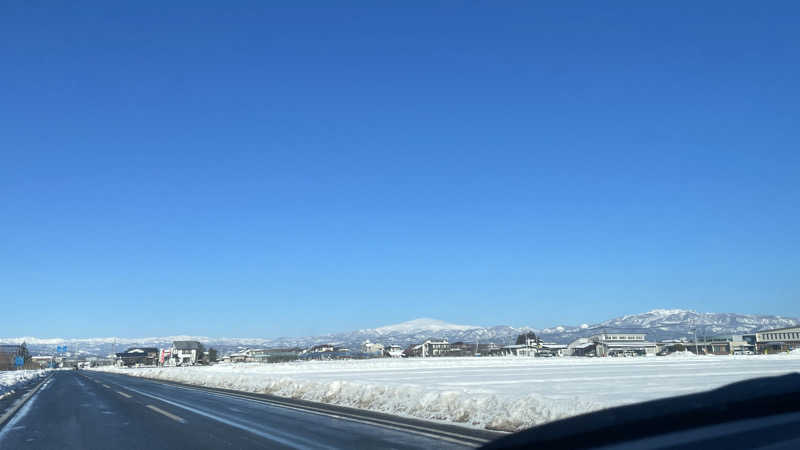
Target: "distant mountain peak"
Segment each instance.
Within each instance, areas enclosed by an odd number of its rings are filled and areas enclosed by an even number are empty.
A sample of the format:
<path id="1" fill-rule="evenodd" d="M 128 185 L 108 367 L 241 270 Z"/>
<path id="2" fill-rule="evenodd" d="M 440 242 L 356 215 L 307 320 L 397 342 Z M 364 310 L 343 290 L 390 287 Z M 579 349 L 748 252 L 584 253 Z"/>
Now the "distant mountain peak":
<path id="1" fill-rule="evenodd" d="M 664 316 L 668 316 L 680 314 L 685 314 L 690 313 L 697 314 L 697 312 L 693 310 L 679 309 L 653 309 L 643 314 Z"/>
<path id="2" fill-rule="evenodd" d="M 160 347 L 170 346 L 174 340 L 197 340 L 222 351 L 231 351 L 246 347 L 266 348 L 271 347 L 308 347 L 312 345 L 330 343 L 357 349 L 366 339 L 375 342 L 405 346 L 422 342 L 426 339 L 447 339 L 451 342 L 493 343 L 505 345 L 513 343 L 519 334 L 532 331 L 549 342 L 566 343 L 601 332 L 630 332 L 645 333 L 648 340 L 654 341 L 694 336 L 715 336 L 752 333 L 759 330 L 800 325 L 800 319 L 783 316 L 700 312 L 682 309 L 655 309 L 644 313 L 627 315 L 596 323 L 585 323 L 578 326 L 561 325 L 542 329 L 501 325 L 487 327 L 455 324 L 432 318 L 420 318 L 379 328 L 307 337 L 265 339 L 257 338 L 218 338 L 179 336 L 136 338 L 41 339 L 33 337 L 11 338 L 0 338 L 2 343 L 18 343 L 27 342 L 31 351 L 51 355 L 57 345 L 68 344 L 70 350 L 88 354 L 105 355 L 131 345 L 140 345 Z"/>
<path id="3" fill-rule="evenodd" d="M 380 334 L 401 333 L 433 332 L 446 331 L 460 331 L 481 328 L 477 326 L 452 324 L 441 320 L 430 318 L 419 318 L 392 325 L 388 325 L 371 330 Z"/>

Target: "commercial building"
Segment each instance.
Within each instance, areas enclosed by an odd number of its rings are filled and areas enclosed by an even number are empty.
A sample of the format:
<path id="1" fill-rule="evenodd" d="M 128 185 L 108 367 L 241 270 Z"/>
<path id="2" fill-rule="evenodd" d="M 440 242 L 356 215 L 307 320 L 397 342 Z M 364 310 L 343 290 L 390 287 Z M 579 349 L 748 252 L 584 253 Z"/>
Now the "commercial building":
<path id="1" fill-rule="evenodd" d="M 638 356 L 655 355 L 657 352 L 657 343 L 646 341 L 646 335 L 639 333 L 604 333 L 586 338 L 580 338 L 572 342 L 567 348 L 565 353 L 574 356 Z"/>
<path id="2" fill-rule="evenodd" d="M 756 350 L 755 339 L 755 335 L 733 335 L 729 336 L 718 336 L 714 337 L 709 341 L 700 342 L 699 345 L 688 344 L 688 350 L 694 352 L 699 348 L 700 353 L 717 355 L 738 354 L 753 354 Z"/>
<path id="3" fill-rule="evenodd" d="M 636 356 L 655 355 L 657 352 L 657 343 L 646 341 L 646 335 L 639 333 L 605 333 L 590 337 L 590 339 L 597 344 L 597 356 Z"/>
<path id="4" fill-rule="evenodd" d="M 434 341 L 428 340 L 421 344 L 415 345 L 406 350 L 405 355 L 411 357 L 429 357 L 446 356 L 450 349 L 450 344 L 445 338 L 441 341 Z"/>
<path id="5" fill-rule="evenodd" d="M 776 353 L 789 351 L 795 349 L 800 348 L 800 326 L 792 327 L 760 331 L 756 333 L 756 345 L 759 353 Z"/>

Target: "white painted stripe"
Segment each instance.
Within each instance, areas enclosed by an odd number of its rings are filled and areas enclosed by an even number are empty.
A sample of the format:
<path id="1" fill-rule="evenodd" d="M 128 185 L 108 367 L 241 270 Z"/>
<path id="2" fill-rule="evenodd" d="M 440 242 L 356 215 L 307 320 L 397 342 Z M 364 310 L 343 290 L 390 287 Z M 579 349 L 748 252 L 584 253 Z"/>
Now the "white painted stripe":
<path id="1" fill-rule="evenodd" d="M 121 391 L 117 391 L 118 393 L 119 394 L 127 398 L 132 398 L 132 396 L 126 393 Z"/>
<path id="2" fill-rule="evenodd" d="M 362 419 L 356 416 L 336 414 L 323 410 L 306 406 L 297 406 L 249 396 L 232 394 L 215 393 L 211 395 L 216 395 L 220 397 L 231 397 L 250 400 L 268 405 L 274 407 L 282 408 L 334 418 L 399 431 L 406 433 L 410 433 L 467 446 L 479 445 L 490 441 L 475 437 L 463 436 L 450 432 L 443 431 L 397 422 L 375 418 Z"/>
<path id="3" fill-rule="evenodd" d="M 254 428 L 250 426 L 231 420 L 185 405 L 176 402 L 161 398 L 157 396 L 128 387 L 126 389 L 144 396 L 156 399 L 160 401 L 211 419 L 240 429 L 270 440 L 292 447 L 300 449 L 322 448 L 323 449 L 334 449 L 334 447 L 325 446 L 295 437 L 290 438 L 286 438 Z"/>
<path id="4" fill-rule="evenodd" d="M 148 408 L 165 416 L 171 419 L 181 423 L 186 423 L 186 421 L 182 418 L 178 416 L 150 404 L 147 405 L 147 409 Z"/>
<path id="5" fill-rule="evenodd" d="M 199 392 L 223 398 L 236 398 L 244 400 L 253 401 L 274 407 L 282 408 L 334 418 L 414 434 L 462 445 L 472 446 L 481 445 L 491 441 L 490 439 L 475 436 L 463 435 L 456 432 L 436 429 L 414 424 L 410 424 L 383 418 L 357 415 L 353 412 L 335 412 L 307 405 L 299 405 L 278 400 L 251 396 L 244 393 L 221 392 L 216 390 L 170 383 L 162 383 L 158 380 L 149 380 L 145 380 L 159 383 L 165 386 L 183 390 Z M 149 394 L 146 394 L 126 386 L 122 387 L 128 390 L 149 396 L 170 403 L 170 402 Z M 181 405 L 175 404 L 175 406 L 184 407 Z"/>
<path id="6" fill-rule="evenodd" d="M 334 418 L 399 431 L 406 433 L 411 433 L 435 439 L 468 446 L 480 445 L 490 441 L 476 437 L 459 435 L 451 432 L 424 427 L 378 418 L 362 418 L 349 414 L 339 414 L 305 405 L 300 406 L 241 394 L 225 393 L 212 390 L 167 384 L 168 386 L 191 391 L 198 391 L 224 398 L 236 398 L 253 401 L 275 407 L 282 408 Z M 126 386 L 126 389 L 156 398 L 158 397 L 143 393 Z M 181 407 L 181 405 L 175 404 L 176 406 Z"/>
<path id="7" fill-rule="evenodd" d="M 275 407 L 283 408 L 345 420 L 407 432 L 413 433 L 461 444 L 475 445 L 476 442 L 480 444 L 490 442 L 490 440 L 474 436 L 467 436 L 448 431 L 400 422 L 382 418 L 358 415 L 352 412 L 333 412 L 328 410 L 307 405 L 299 405 L 278 400 L 251 396 L 244 393 L 221 392 L 213 389 L 206 389 L 195 387 L 177 385 L 165 383 L 170 386 L 180 389 L 191 391 L 197 391 L 224 398 L 238 398 L 253 401 Z"/>
<path id="8" fill-rule="evenodd" d="M 107 384 L 102 384 L 103 387 L 110 389 L 110 386 L 106 385 Z"/>

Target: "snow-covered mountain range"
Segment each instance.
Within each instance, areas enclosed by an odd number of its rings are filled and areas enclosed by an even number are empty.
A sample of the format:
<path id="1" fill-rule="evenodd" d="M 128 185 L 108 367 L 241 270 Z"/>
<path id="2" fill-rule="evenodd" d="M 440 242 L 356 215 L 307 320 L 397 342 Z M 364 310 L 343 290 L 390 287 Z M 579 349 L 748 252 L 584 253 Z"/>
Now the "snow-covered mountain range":
<path id="1" fill-rule="evenodd" d="M 558 326 L 541 329 L 526 327 L 496 326 L 488 327 L 452 324 L 436 319 L 422 318 L 383 327 L 308 337 L 264 339 L 256 338 L 213 338 L 201 336 L 174 336 L 143 338 L 129 338 L 41 339 L 33 337 L 0 338 L 0 343 L 26 343 L 34 353 L 46 353 L 54 351 L 56 346 L 66 344 L 70 351 L 77 351 L 84 354 L 103 355 L 135 345 L 159 347 L 167 347 L 175 340 L 197 340 L 224 352 L 244 347 L 308 347 L 315 344 L 330 343 L 356 348 L 365 340 L 404 346 L 430 339 L 447 339 L 451 342 L 512 343 L 518 334 L 532 330 L 547 341 L 567 343 L 577 338 L 603 332 L 625 331 L 646 333 L 649 340 L 673 339 L 688 336 L 696 331 L 698 336 L 750 333 L 759 330 L 800 325 L 800 319 L 769 315 L 752 315 L 729 313 L 703 313 L 689 310 L 673 309 L 657 309 L 645 313 L 628 315 L 593 324 L 584 324 L 577 326 Z"/>

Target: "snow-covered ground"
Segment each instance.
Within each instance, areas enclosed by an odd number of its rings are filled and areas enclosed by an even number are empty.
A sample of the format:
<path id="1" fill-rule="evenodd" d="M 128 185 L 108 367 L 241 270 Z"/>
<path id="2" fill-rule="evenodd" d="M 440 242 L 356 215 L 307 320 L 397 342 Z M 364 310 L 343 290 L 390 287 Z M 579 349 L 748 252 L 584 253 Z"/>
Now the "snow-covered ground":
<path id="1" fill-rule="evenodd" d="M 11 393 L 17 385 L 33 378 L 39 377 L 45 374 L 45 371 L 41 370 L 20 370 L 16 371 L 0 371 L 0 399 Z"/>
<path id="2" fill-rule="evenodd" d="M 745 379 L 800 371 L 800 354 L 769 356 L 689 356 L 634 358 L 461 358 L 381 359 L 346 361 L 310 361 L 273 364 L 223 364 L 207 367 L 142 368 L 134 369 L 107 368 L 103 369 L 130 375 L 318 401 L 428 419 L 452 421 L 472 426 L 510 431 L 601 408 L 702 391 Z"/>

